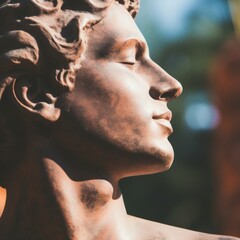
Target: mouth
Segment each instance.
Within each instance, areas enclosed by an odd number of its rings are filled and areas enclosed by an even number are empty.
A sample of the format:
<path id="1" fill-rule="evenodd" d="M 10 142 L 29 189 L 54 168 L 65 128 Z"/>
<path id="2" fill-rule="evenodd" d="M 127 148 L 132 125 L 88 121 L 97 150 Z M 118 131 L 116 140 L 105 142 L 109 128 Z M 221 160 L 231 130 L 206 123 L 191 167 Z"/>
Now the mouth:
<path id="1" fill-rule="evenodd" d="M 168 130 L 168 131 L 170 135 L 173 131 L 173 130 L 172 126 L 170 122 L 172 118 L 172 112 L 170 111 L 168 111 L 162 114 L 154 114 L 152 118 L 156 121 L 156 123 L 162 126 Z"/>

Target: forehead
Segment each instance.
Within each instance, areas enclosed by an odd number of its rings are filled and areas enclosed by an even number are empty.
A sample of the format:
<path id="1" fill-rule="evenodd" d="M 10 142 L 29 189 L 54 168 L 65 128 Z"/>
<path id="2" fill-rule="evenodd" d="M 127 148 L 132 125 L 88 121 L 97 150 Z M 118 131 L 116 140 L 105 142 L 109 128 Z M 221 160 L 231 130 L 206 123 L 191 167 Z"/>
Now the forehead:
<path id="1" fill-rule="evenodd" d="M 126 41 L 130 39 L 134 39 L 139 40 L 142 42 L 146 42 L 142 34 L 132 17 L 129 13 L 120 3 L 114 2 L 110 7 L 106 15 L 101 22 L 95 25 L 92 30 L 88 35 L 88 48 L 98 50 L 102 46 L 109 47 L 112 45 Z"/>

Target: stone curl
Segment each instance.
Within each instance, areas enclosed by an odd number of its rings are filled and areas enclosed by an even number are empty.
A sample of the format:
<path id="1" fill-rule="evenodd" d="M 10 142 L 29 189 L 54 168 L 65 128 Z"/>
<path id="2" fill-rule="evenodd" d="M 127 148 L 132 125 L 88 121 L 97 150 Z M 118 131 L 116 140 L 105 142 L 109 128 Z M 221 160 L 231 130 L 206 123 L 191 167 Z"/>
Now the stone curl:
<path id="1" fill-rule="evenodd" d="M 6 95 L 6 89 L 10 89 L 14 81 L 18 81 L 27 78 L 48 87 L 50 91 L 57 91 L 55 95 L 64 92 L 70 91 L 74 88 L 75 74 L 77 70 L 81 67 L 81 55 L 86 48 L 87 34 L 87 30 L 102 20 L 111 5 L 115 2 L 123 5 L 134 18 L 139 8 L 139 0 L 24 0 L 0 0 L 0 100 L 0 131 L 1 135 L 0 146 L 0 184 L 2 183 L 1 178 L 6 175 L 5 165 L 10 161 L 8 152 L 11 148 L 7 139 L 9 139 L 11 127 L 8 127 L 8 131 L 4 135 L 8 121 L 3 104 L 4 95 Z"/>

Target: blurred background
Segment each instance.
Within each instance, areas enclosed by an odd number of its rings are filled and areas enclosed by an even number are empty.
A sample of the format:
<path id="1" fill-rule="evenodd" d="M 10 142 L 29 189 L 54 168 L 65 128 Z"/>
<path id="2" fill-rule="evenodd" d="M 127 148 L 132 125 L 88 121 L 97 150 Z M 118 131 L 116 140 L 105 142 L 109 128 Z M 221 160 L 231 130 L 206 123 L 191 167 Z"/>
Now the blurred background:
<path id="1" fill-rule="evenodd" d="M 121 185 L 128 213 L 137 216 L 151 220 L 199 231 L 232 235 L 240 237 L 240 41 L 238 37 L 240 37 L 240 0 L 149 0 L 141 0 L 141 9 L 136 21 L 149 44 L 151 56 L 157 63 L 182 83 L 184 91 L 181 97 L 176 101 L 169 104 L 174 116 L 172 123 L 175 131 L 170 140 L 175 150 L 175 162 L 170 170 L 160 174 L 130 178 L 122 181 Z M 0 188 L 0 215 L 4 200 L 4 190 Z"/>
<path id="2" fill-rule="evenodd" d="M 182 83 L 184 90 L 182 95 L 178 100 L 168 105 L 173 112 L 173 120 L 174 134 L 169 138 L 175 150 L 175 160 L 171 169 L 166 172 L 156 175 L 132 178 L 122 181 L 122 188 L 128 211 L 131 214 L 168 224 L 199 231 L 240 236 L 240 39 L 240 0 L 150 0 L 141 0 L 141 7 L 137 22 L 148 42 L 152 58 L 168 72 Z"/>

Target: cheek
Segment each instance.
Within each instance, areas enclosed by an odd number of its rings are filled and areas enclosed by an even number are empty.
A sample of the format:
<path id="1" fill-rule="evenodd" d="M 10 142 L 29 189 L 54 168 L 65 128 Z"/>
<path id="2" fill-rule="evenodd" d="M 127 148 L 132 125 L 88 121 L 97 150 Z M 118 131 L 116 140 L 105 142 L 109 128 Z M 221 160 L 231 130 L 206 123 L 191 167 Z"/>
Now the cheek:
<path id="1" fill-rule="evenodd" d="M 90 70 L 84 69 L 80 72 L 76 81 L 76 87 L 71 96 L 70 102 L 74 103 L 70 107 L 72 112 L 76 114 L 78 119 L 80 119 L 89 127 L 94 129 L 94 131 L 103 131 L 117 138 L 124 134 L 127 135 L 144 135 L 144 129 L 147 123 L 151 118 L 150 97 L 148 93 L 148 87 L 144 80 L 133 73 L 129 75 L 129 70 L 118 64 L 109 64 L 106 66 L 102 65 Z"/>

